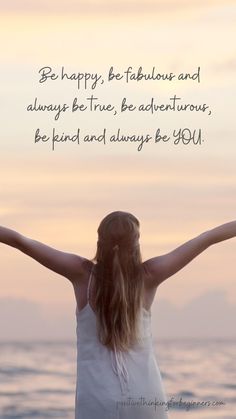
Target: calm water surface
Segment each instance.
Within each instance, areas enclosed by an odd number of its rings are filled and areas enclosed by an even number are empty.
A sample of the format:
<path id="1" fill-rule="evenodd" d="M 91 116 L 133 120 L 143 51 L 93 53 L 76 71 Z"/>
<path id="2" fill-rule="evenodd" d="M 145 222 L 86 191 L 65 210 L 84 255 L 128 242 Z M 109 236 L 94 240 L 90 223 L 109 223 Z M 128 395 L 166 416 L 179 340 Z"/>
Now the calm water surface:
<path id="1" fill-rule="evenodd" d="M 155 346 L 157 359 L 163 379 L 164 385 L 169 403 L 169 413 L 170 419 L 236 419 L 236 369 L 235 365 L 236 341 L 204 340 L 161 340 Z M 44 419 L 48 418 L 69 419 L 74 419 L 74 412 L 76 377 L 76 342 L 40 342 L 24 343 L 4 342 L 0 343 L 0 419 L 19 418 L 37 418 Z M 199 408 L 195 407 L 189 408 L 187 403 L 192 401 L 196 403 L 209 401 L 210 405 Z M 213 406 L 214 402 L 222 403 L 217 406 Z"/>

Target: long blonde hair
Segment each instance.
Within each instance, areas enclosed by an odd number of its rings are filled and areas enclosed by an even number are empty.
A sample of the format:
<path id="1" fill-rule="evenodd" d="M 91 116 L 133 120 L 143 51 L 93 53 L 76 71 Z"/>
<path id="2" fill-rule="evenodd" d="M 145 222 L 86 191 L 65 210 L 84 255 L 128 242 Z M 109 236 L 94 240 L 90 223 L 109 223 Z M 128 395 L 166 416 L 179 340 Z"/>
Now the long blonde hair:
<path id="1" fill-rule="evenodd" d="M 92 260 L 97 262 L 94 288 L 98 333 L 101 344 L 102 343 L 112 350 L 116 349 L 126 351 L 137 342 L 139 328 L 138 321 L 143 299 L 143 285 L 142 264 L 139 241 L 140 234 L 139 229 L 140 225 L 138 219 L 133 215 L 127 212 L 120 211 L 116 211 L 107 215 L 101 222 L 97 230 L 98 234 L 97 249 L 96 254 Z"/>

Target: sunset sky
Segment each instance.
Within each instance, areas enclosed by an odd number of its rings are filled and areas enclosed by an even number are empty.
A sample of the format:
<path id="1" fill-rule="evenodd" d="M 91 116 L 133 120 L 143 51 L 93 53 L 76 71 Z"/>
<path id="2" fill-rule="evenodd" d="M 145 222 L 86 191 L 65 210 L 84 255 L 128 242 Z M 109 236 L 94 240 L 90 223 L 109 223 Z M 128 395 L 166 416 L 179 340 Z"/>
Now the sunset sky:
<path id="1" fill-rule="evenodd" d="M 0 0 L 0 32 L 2 61 L 1 68 L 1 105 L 0 224 L 59 249 L 92 258 L 96 251 L 97 228 L 102 218 L 111 211 L 122 210 L 132 212 L 141 222 L 141 249 L 144 260 L 168 252 L 179 245 L 206 230 L 235 219 L 236 197 L 236 155 L 235 132 L 236 6 L 234 1 L 147 1 L 74 1 L 70 0 L 50 1 L 5 1 Z M 157 296 L 180 306 L 208 290 L 224 290 L 230 302 L 236 303 L 236 275 L 235 262 L 236 240 L 232 239 L 211 247 L 161 286 Z M 0 298 L 11 297 L 24 298 L 42 303 L 75 303 L 70 282 L 48 270 L 17 250 L 0 244 L 1 277 L 0 282 Z M 27 112 L 26 108 L 36 97 L 44 104 L 69 102 L 76 96 L 82 101 L 93 93 L 104 103 L 119 103 L 124 96 L 135 102 L 146 101 L 153 97 L 165 104 L 175 93 L 184 103 L 208 104 L 212 112 L 211 116 L 199 112 L 144 114 L 136 113 L 114 116 L 104 113 L 64 114 L 55 122 L 53 113 Z M 53 152 L 48 142 L 34 144 L 34 133 L 37 128 L 49 136 L 54 126 L 58 132 L 75 133 L 78 127 L 84 133 L 99 133 L 106 127 L 109 133 L 115 133 L 119 127 L 125 133 L 136 134 L 153 133 L 158 126 L 166 133 L 178 128 L 202 129 L 204 140 L 203 145 L 145 144 L 139 153 L 136 144 L 57 144 Z M 97 72 L 106 75 L 111 66 L 120 73 L 130 66 L 136 71 L 141 65 L 146 73 L 155 66 L 158 72 L 193 73 L 201 67 L 201 82 L 187 81 L 160 82 L 154 81 L 106 84 L 93 91 L 77 90 L 76 83 L 53 81 L 39 84 L 39 69 L 50 65 L 58 73 L 63 65 L 70 73 Z"/>

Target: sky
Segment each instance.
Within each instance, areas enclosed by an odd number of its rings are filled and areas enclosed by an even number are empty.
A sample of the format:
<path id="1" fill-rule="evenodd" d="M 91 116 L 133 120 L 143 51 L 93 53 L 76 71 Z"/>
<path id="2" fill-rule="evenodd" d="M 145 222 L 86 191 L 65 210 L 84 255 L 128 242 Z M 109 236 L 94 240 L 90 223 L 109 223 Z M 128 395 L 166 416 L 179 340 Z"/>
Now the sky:
<path id="1" fill-rule="evenodd" d="M 144 260 L 168 252 L 179 245 L 206 230 L 235 219 L 235 157 L 236 153 L 235 138 L 235 32 L 236 7 L 234 1 L 128 1 L 44 1 L 38 2 L 22 1 L 0 2 L 0 33 L 2 57 L 1 74 L 2 109 L 0 168 L 0 210 L 1 224 L 56 248 L 90 258 L 94 256 L 99 222 L 108 213 L 117 210 L 131 211 L 139 218 L 141 226 L 141 249 Z M 116 116 L 102 112 L 64 113 L 55 121 L 53 112 L 28 112 L 27 107 L 37 97 L 41 104 L 70 103 L 75 96 L 82 102 L 93 93 L 90 89 L 78 89 L 75 82 L 58 80 L 39 83 L 39 70 L 48 65 L 58 75 L 63 65 L 68 73 L 99 72 L 106 78 L 111 65 L 117 73 L 123 73 L 130 65 L 135 72 L 141 66 L 147 73 L 154 67 L 160 73 L 193 73 L 200 67 L 201 83 L 192 80 L 167 82 L 161 81 L 105 83 L 94 92 L 101 102 L 119 104 L 123 96 L 135 103 L 148 102 L 152 96 L 162 104 L 175 94 L 187 103 L 207 104 L 212 112 L 210 116 L 199 112 L 150 114 L 129 113 Z M 236 243 L 233 239 L 210 247 L 182 270 L 161 285 L 156 298 L 183 307 L 199 296 L 212 291 L 222 292 L 229 304 L 236 304 L 236 287 L 234 261 Z M 13 248 L 0 244 L 1 275 L 0 284 L 0 298 L 28 299 L 39 304 L 74 304 L 73 290 L 68 280 L 52 272 Z M 158 126 L 166 134 L 178 128 L 201 129 L 204 141 L 201 145 L 164 143 L 148 143 L 139 152 L 135 143 L 102 144 L 98 143 L 57 143 L 53 152 L 49 142 L 33 143 L 36 128 L 49 137 L 54 127 L 57 133 L 76 133 L 79 126 L 82 135 L 101 133 L 106 126 L 108 134 L 115 134 L 119 128 L 125 133 L 140 135 L 147 133 L 153 134 Z"/>
<path id="2" fill-rule="evenodd" d="M 154 341 L 173 339 L 177 340 L 182 339 L 228 339 L 236 340 L 235 327 L 236 305 L 229 303 L 225 292 L 217 290 L 211 290 L 194 298 L 180 307 L 163 298 L 156 300 L 151 308 L 152 316 L 152 333 Z M 0 299 L 0 342 L 5 341 L 30 341 L 34 340 L 38 341 L 43 340 L 51 341 L 60 340 L 75 340 L 75 329 L 76 325 L 75 310 L 71 304 L 67 303 L 66 304 L 56 302 L 47 304 L 33 301 L 25 297 L 21 298 L 8 297 Z"/>

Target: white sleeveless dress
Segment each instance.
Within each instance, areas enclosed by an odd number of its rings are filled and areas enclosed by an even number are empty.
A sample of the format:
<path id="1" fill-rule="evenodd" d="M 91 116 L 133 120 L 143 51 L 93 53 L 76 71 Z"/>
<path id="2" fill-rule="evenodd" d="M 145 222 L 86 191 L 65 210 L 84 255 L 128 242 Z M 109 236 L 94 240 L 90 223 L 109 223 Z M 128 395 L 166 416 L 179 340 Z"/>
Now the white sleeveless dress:
<path id="1" fill-rule="evenodd" d="M 140 323 L 140 342 L 128 352 L 112 351 L 99 342 L 96 327 L 96 316 L 89 302 L 89 291 L 94 265 L 90 274 L 87 292 L 87 304 L 81 311 L 76 305 L 77 335 L 77 375 L 75 405 L 75 419 L 168 419 L 167 409 L 166 405 L 167 401 L 159 369 L 156 360 L 152 341 L 151 324 L 151 312 L 143 308 Z"/>

